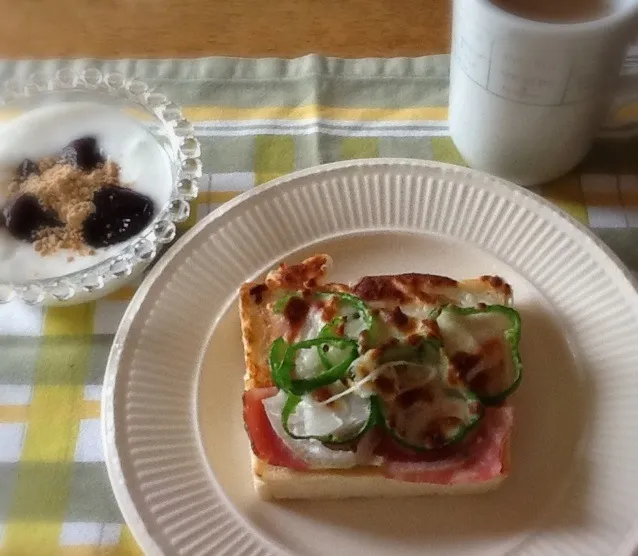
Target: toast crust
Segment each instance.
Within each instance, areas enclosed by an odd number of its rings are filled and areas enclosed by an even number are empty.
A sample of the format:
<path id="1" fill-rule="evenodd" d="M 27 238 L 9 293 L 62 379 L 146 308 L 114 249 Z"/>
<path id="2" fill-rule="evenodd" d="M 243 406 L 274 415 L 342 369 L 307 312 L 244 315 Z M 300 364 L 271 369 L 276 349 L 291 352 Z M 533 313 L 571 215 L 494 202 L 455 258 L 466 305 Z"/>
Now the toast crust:
<path id="1" fill-rule="evenodd" d="M 282 264 L 276 269 L 268 273 L 264 282 L 243 283 L 239 293 L 239 309 L 246 369 L 244 380 L 245 390 L 273 386 L 267 361 L 269 347 L 276 338 L 282 335 L 284 322 L 272 315 L 268 306 L 282 290 L 296 290 L 316 286 L 324 277 L 332 260 L 326 255 L 315 255 L 299 264 L 290 266 Z"/>
<path id="2" fill-rule="evenodd" d="M 286 468 L 269 465 L 253 455 L 252 460 L 253 480 L 255 489 L 259 497 L 264 500 L 281 499 L 332 499 L 398 497 L 413 497 L 427 495 L 451 495 L 478 494 L 496 489 L 508 477 L 504 467 L 504 472 L 488 481 L 468 483 L 460 483 L 452 485 L 400 481 L 384 477 L 378 469 L 368 467 L 340 470 L 297 471 Z M 509 446 L 503 446 L 504 462 L 509 459 Z"/>
<path id="3" fill-rule="evenodd" d="M 268 364 L 268 354 L 271 343 L 285 332 L 285 321 L 270 311 L 271 304 L 282 295 L 282 290 L 320 289 L 324 291 L 352 292 L 373 305 L 404 303 L 462 302 L 469 296 L 487 303 L 509 305 L 512 300 L 512 289 L 498 276 L 485 276 L 459 281 L 447 277 L 425 274 L 382 275 L 362 278 L 353 286 L 335 283 L 324 283 L 325 275 L 331 264 L 331 258 L 320 253 L 295 265 L 282 265 L 268 274 L 263 282 L 244 283 L 239 292 L 239 308 L 246 369 L 244 377 L 245 390 L 269 387 L 273 385 Z M 251 453 L 254 485 L 259 497 L 265 499 L 300 499 L 415 496 L 434 494 L 467 494 L 485 492 L 497 488 L 509 473 L 510 452 L 509 437 L 504 440 L 501 450 L 502 472 L 487 482 L 447 485 L 401 481 L 385 477 L 379 469 L 374 467 L 357 467 L 353 469 L 298 471 L 271 465 Z"/>

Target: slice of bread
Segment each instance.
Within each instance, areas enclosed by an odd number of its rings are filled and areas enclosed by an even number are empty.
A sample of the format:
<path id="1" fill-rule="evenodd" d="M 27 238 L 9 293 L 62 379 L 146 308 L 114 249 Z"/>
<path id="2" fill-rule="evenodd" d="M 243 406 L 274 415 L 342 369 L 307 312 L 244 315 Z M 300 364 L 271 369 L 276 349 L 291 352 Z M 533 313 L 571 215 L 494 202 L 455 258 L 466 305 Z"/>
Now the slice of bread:
<path id="1" fill-rule="evenodd" d="M 280 317 L 272 312 L 272 305 L 286 290 L 311 289 L 319 288 L 324 291 L 352 291 L 374 306 L 397 304 L 396 296 L 400 294 L 402 303 L 420 303 L 423 298 L 436 298 L 463 305 L 490 304 L 510 305 L 512 300 L 511 288 L 499 277 L 487 276 L 458 282 L 449 278 L 424 274 L 387 275 L 363 278 L 353 287 L 342 284 L 323 284 L 326 272 L 331 262 L 327 255 L 316 255 L 298 264 L 290 266 L 282 265 L 268 274 L 264 282 L 244 284 L 241 289 L 239 306 L 246 367 L 244 379 L 246 390 L 273 386 L 268 363 L 268 356 L 271 343 L 285 332 L 285 325 Z M 432 494 L 461 494 L 485 492 L 494 489 L 507 477 L 509 470 L 509 429 L 502 441 L 500 452 L 501 472 L 487 480 L 460 482 L 453 484 L 439 484 L 398 480 L 386 477 L 380 468 L 371 466 L 342 469 L 300 471 L 272 465 L 252 454 L 252 467 L 255 490 L 262 499 L 297 499 L 417 496 Z"/>

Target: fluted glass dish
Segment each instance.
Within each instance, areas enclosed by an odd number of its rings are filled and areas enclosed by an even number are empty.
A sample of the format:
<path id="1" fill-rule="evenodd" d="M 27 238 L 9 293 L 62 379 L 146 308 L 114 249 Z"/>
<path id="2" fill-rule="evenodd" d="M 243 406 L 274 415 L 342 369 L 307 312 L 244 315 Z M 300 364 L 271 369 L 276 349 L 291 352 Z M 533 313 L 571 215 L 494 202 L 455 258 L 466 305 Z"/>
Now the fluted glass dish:
<path id="1" fill-rule="evenodd" d="M 112 249 L 108 257 L 94 263 L 87 258 L 87 266 L 81 270 L 17 282 L 0 281 L 0 304 L 22 299 L 26 304 L 72 304 L 93 300 L 104 296 L 140 275 L 157 256 L 163 246 L 173 241 L 176 234 L 176 224 L 186 220 L 190 212 L 190 202 L 198 196 L 198 180 L 202 172 L 200 143 L 195 136 L 193 126 L 184 116 L 179 106 L 141 80 L 118 73 L 104 74 L 93 67 L 80 72 L 64 68 L 51 75 L 36 74 L 24 81 L 11 81 L 4 83 L 0 92 L 0 121 L 5 123 L 32 110 L 54 103 L 90 102 L 121 111 L 145 127 L 159 146 L 168 163 L 172 187 L 165 205 L 157 207 L 154 218 L 142 232 Z"/>

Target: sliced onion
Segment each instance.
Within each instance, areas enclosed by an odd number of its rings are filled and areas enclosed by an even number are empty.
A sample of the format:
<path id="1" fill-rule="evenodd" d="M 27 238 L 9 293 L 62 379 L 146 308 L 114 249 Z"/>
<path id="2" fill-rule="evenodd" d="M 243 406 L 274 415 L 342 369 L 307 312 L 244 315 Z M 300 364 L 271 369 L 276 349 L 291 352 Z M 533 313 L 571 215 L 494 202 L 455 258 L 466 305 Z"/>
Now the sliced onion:
<path id="1" fill-rule="evenodd" d="M 370 401 L 354 394 L 344 395 L 345 386 L 339 382 L 321 389 L 333 394 L 334 398 L 339 397 L 338 401 L 331 403 L 329 407 L 325 402 L 316 400 L 312 394 L 302 396 L 293 413 L 288 417 L 287 428 L 294 436 L 308 436 L 323 437 L 330 436 L 337 442 L 356 437 L 369 421 L 371 412 Z"/>
<path id="2" fill-rule="evenodd" d="M 294 371 L 294 378 L 305 380 L 315 377 L 323 368 L 321 360 L 315 347 L 312 348 L 300 349 L 297 354 Z"/>
<path id="3" fill-rule="evenodd" d="M 355 316 L 359 311 L 354 307 L 347 304 L 343 304 L 339 312 L 340 316 L 346 317 L 344 331 L 344 335 L 347 337 L 357 339 L 363 331 L 367 329 L 366 322 L 362 315 L 359 315 L 356 319 Z"/>
<path id="4" fill-rule="evenodd" d="M 295 378 L 300 379 L 309 379 L 316 375 L 318 370 L 323 368 L 316 348 L 302 349 L 298 351 L 295 363 Z M 323 320 L 321 311 L 316 309 L 311 312 L 302 329 L 299 336 L 299 340 L 313 339 L 317 337 L 322 329 L 326 324 Z"/>
<path id="5" fill-rule="evenodd" d="M 344 426 L 344 421 L 338 413 L 331 408 L 326 407 L 323 403 L 319 403 L 310 396 L 306 395 L 301 398 L 293 413 L 289 416 L 287 424 L 290 432 L 296 436 L 328 436 L 336 433 Z"/>
<path id="6" fill-rule="evenodd" d="M 282 409 L 287 395 L 281 391 L 276 395 L 263 401 L 266 413 L 273 429 L 285 445 L 296 457 L 305 462 L 312 468 L 316 469 L 337 468 L 349 468 L 358 465 L 356 453 L 352 451 L 340 450 L 332 450 L 316 439 L 307 439 L 301 440 L 292 438 L 284 431 L 282 423 Z"/>

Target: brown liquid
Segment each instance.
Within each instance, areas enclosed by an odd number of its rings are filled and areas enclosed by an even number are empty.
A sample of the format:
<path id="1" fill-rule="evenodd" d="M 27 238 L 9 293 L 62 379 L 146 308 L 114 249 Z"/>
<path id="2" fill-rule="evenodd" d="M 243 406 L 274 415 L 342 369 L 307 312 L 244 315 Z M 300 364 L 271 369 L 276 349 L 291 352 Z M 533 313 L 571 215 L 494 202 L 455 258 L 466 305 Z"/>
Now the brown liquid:
<path id="1" fill-rule="evenodd" d="M 610 14 L 613 10 L 613 0 L 490 0 L 493 5 L 509 13 L 523 18 L 542 22 L 561 23 L 571 23 L 596 20 Z"/>

